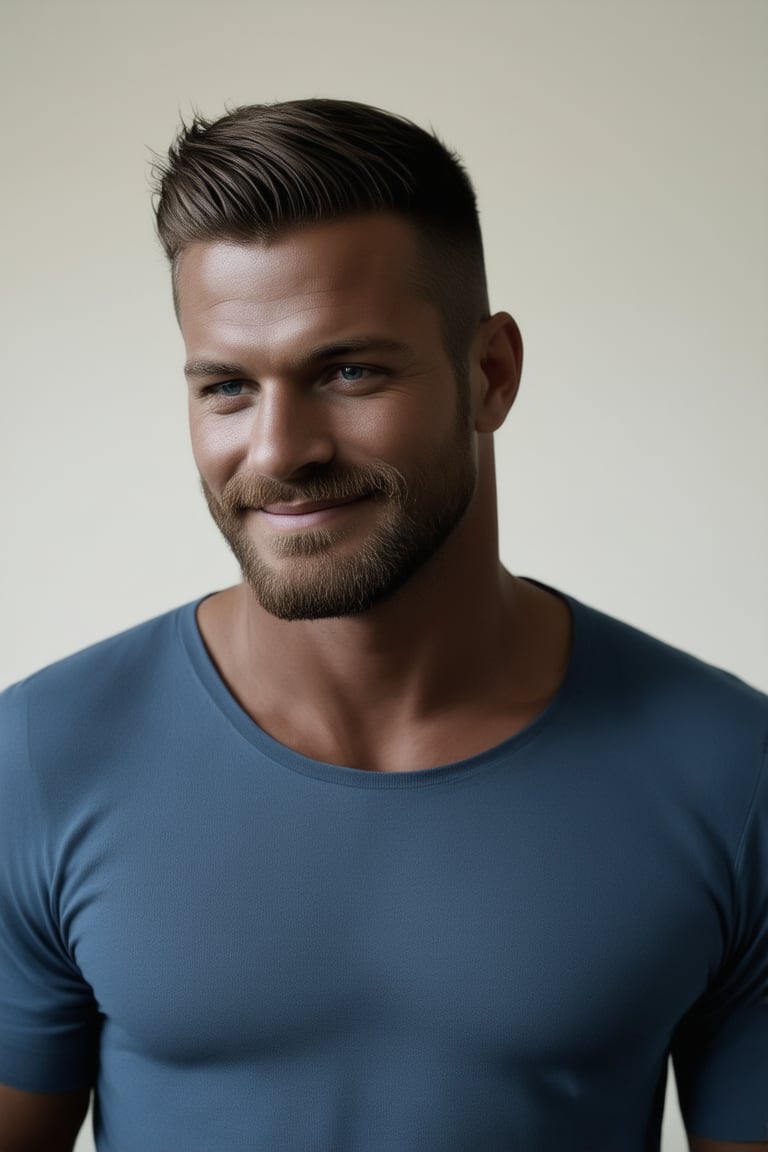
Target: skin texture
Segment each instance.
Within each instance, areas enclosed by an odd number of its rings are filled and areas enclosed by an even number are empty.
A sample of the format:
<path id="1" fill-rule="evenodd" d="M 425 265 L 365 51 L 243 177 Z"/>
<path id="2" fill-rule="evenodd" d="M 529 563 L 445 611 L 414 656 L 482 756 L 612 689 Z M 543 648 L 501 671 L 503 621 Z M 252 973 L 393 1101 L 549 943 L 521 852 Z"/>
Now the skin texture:
<path id="1" fill-rule="evenodd" d="M 90 1095 L 89 1091 L 53 1094 L 39 1094 L 26 1092 L 0 1085 L 0 1152 L 70 1152 L 87 1113 Z"/>
<path id="2" fill-rule="evenodd" d="M 401 470 L 381 461 L 363 466 L 341 465 L 335 461 L 307 466 L 302 477 L 288 483 L 260 475 L 233 475 L 217 498 L 206 484 L 204 489 L 211 513 L 237 556 L 243 573 L 261 606 L 285 620 L 337 617 L 364 612 L 399 588 L 438 548 L 460 520 L 472 495 L 477 474 L 465 420 L 458 414 L 452 434 L 422 461 L 415 477 L 408 480 Z M 332 367 L 324 385 L 362 398 L 371 387 L 371 370 L 353 365 Z M 223 386 L 236 394 L 211 397 L 212 404 L 235 415 L 246 412 L 253 402 L 247 384 L 234 381 Z M 350 512 L 364 511 L 375 520 L 359 547 L 340 549 L 349 533 Z M 271 527 L 266 546 L 255 544 L 249 528 L 254 519 Z M 287 524 L 301 527 L 301 531 L 273 531 Z M 300 526 L 307 519 L 316 526 Z"/>

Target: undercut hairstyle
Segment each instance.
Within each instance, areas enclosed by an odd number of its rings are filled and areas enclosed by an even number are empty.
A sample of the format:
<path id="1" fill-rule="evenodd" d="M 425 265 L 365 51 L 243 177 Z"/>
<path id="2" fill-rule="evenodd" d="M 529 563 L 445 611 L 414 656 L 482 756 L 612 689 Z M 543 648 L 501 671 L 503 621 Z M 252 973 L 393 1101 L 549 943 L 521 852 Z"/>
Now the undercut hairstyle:
<path id="1" fill-rule="evenodd" d="M 367 213 L 392 212 L 412 224 L 417 245 L 416 290 L 436 305 L 440 315 L 444 343 L 458 377 L 465 377 L 468 349 L 477 325 L 489 312 L 481 233 L 474 189 L 460 160 L 437 137 L 404 118 L 361 103 L 329 99 L 309 99 L 239 107 L 214 122 L 198 116 L 181 128 L 166 157 L 155 164 L 154 204 L 158 234 L 172 268 L 175 304 L 177 263 L 186 246 L 199 241 L 266 242 L 299 226 Z"/>

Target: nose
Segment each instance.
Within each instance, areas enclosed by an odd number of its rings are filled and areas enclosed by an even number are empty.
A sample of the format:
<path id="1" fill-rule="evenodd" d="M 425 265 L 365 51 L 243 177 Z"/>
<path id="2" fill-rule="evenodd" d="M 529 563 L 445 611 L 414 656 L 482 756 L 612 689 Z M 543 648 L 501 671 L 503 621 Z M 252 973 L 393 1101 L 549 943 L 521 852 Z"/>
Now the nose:
<path id="1" fill-rule="evenodd" d="M 321 397 L 307 390 L 299 389 L 283 383 L 271 384 L 264 382 L 254 412 L 248 452 L 248 468 L 258 474 L 282 481 L 288 481 L 314 466 L 328 464 L 334 457 L 335 447 L 326 406 Z"/>

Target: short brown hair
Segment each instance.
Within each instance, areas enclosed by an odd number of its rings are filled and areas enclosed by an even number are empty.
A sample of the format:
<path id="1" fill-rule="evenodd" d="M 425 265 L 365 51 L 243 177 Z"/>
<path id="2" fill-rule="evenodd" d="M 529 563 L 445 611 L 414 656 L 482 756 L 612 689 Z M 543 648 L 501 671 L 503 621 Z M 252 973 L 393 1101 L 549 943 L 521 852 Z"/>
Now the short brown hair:
<path id="1" fill-rule="evenodd" d="M 212 122 L 196 115 L 190 124 L 183 124 L 165 159 L 155 165 L 155 209 L 158 235 L 175 273 L 178 256 L 191 242 L 224 239 L 247 241 L 267 240 L 292 227 L 369 212 L 390 211 L 412 222 L 423 251 L 420 287 L 440 310 L 445 343 L 457 372 L 464 372 L 468 346 L 477 323 L 489 312 L 481 235 L 473 185 L 458 158 L 435 136 L 402 117 L 360 103 L 328 99 L 309 99 L 271 104 L 243 106 Z"/>

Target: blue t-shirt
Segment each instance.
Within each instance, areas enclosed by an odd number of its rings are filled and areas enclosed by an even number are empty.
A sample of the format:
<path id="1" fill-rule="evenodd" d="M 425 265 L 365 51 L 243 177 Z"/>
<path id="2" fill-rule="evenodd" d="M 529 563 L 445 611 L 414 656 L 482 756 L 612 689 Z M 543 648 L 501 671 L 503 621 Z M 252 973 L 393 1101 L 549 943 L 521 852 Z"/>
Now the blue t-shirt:
<path id="1" fill-rule="evenodd" d="M 384 774 L 315 762 L 270 739 L 236 703 L 209 660 L 191 604 L 64 660 L 11 688 L 0 697 L 0 1082 L 39 1093 L 96 1085 L 95 1130 L 99 1152 L 475 1152 L 647 1152 L 658 1148 L 668 1054 L 674 1057 L 684 1117 L 692 1133 L 715 1140 L 756 1141 L 768 1138 L 768 699 L 747 685 L 568 597 L 575 623 L 567 678 L 546 711 L 524 731 L 485 753 L 443 767 Z"/>

